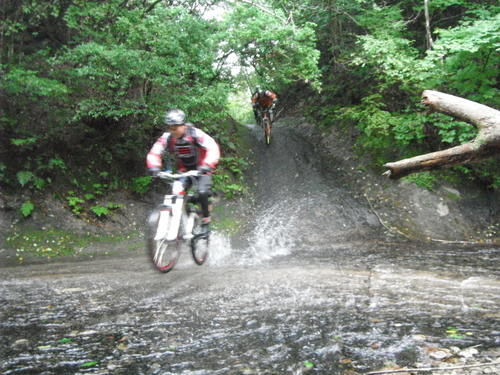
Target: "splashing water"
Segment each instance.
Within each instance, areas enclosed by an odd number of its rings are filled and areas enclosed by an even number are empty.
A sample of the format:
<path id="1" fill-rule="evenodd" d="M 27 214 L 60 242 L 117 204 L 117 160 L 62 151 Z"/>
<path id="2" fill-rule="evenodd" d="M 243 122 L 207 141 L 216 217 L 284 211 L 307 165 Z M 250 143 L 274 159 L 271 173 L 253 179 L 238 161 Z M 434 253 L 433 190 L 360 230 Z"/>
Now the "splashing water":
<path id="1" fill-rule="evenodd" d="M 220 267 L 224 266 L 229 258 L 231 257 L 232 251 L 230 240 L 228 237 L 215 231 L 211 233 L 210 242 L 210 250 L 207 264 L 212 267 Z"/>
<path id="2" fill-rule="evenodd" d="M 238 264 L 257 264 L 273 258 L 289 255 L 295 244 L 295 240 L 290 234 L 293 228 L 293 223 L 295 219 L 294 215 L 289 215 L 286 211 L 287 202 L 281 202 L 263 211 L 251 236 L 250 247 L 238 251 L 239 256 L 234 258 Z"/>

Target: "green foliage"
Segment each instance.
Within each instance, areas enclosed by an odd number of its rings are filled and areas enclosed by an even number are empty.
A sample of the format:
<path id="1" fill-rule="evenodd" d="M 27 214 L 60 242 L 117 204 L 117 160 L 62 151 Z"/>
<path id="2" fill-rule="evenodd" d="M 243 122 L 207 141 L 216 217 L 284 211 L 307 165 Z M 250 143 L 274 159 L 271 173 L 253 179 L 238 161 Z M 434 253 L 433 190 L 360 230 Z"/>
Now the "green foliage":
<path id="1" fill-rule="evenodd" d="M 234 176 L 237 180 L 242 180 L 243 176 L 242 168 L 247 166 L 248 164 L 247 162 L 242 159 L 237 157 L 230 156 L 228 157 L 223 157 L 220 159 L 220 163 L 226 167 Z"/>
<path id="2" fill-rule="evenodd" d="M 146 194 L 149 188 L 152 181 L 152 180 L 151 176 L 146 176 L 142 177 L 137 177 L 132 179 L 132 187 L 131 187 L 133 191 L 142 195 Z"/>
<path id="3" fill-rule="evenodd" d="M 33 203 L 29 201 L 28 201 L 24 203 L 23 203 L 21 207 L 20 211 L 24 217 L 30 216 L 32 212 L 33 212 L 35 207 Z"/>
<path id="4" fill-rule="evenodd" d="M 49 160 L 47 165 L 42 163 L 44 162 L 40 159 L 37 159 L 34 161 L 29 158 L 25 166 L 34 171 L 21 171 L 17 173 L 17 180 L 21 186 L 26 187 L 35 188 L 39 190 L 43 190 L 47 183 L 51 184 L 52 179 L 49 173 L 54 171 L 56 169 L 60 170 L 64 173 L 66 169 L 64 162 L 57 156 Z"/>
<path id="5" fill-rule="evenodd" d="M 409 157 L 417 154 L 424 138 L 423 126 L 426 119 L 422 116 L 411 112 L 405 113 L 391 113 L 383 109 L 385 105 L 382 100 L 382 95 L 375 94 L 364 99 L 363 105 L 351 108 L 345 108 L 339 111 L 339 119 L 344 122 L 353 123 L 361 130 L 361 134 L 358 138 L 357 143 L 357 150 L 361 154 L 367 151 L 371 152 L 376 165 L 381 165 L 393 158 L 399 156 Z"/>
<path id="6" fill-rule="evenodd" d="M 99 217 L 108 215 L 112 212 L 111 211 L 119 209 L 124 207 L 123 204 L 116 204 L 112 202 L 108 202 L 108 203 L 107 207 L 99 205 L 94 206 L 90 207 L 91 211 Z"/>
<path id="7" fill-rule="evenodd" d="M 7 145 L 0 149 L 7 154 L 16 153 L 16 158 L 4 171 L 4 182 L 14 177 L 22 186 L 42 188 L 48 181 L 63 184 L 74 180 L 88 194 L 102 195 L 110 190 L 130 186 L 128 182 L 142 172 L 146 151 L 163 130 L 162 115 L 168 108 L 179 107 L 186 111 L 190 121 L 220 139 L 223 147 L 236 148 L 218 125 L 226 116 L 223 110 L 230 90 L 230 76 L 219 61 L 217 26 L 179 1 L 178 6 L 143 6 L 139 3 L 131 3 L 124 8 L 121 1 L 109 0 L 101 2 L 73 3 L 56 16 L 61 30 L 66 28 L 69 39 L 51 49 L 25 51 L 24 61 L 0 66 L 2 89 L 0 101 L 8 111 L 2 112 L 1 123 L 8 131 Z M 42 15 L 51 8 L 33 3 L 28 13 Z M 143 195 L 147 187 L 145 179 L 132 184 Z M 44 22 L 42 17 L 30 20 L 34 29 Z M 64 150 L 64 160 L 54 155 L 58 149 Z M 18 27 L 15 32 L 22 34 L 26 27 Z"/>
<path id="8" fill-rule="evenodd" d="M 245 124 L 253 123 L 255 121 L 250 101 L 251 92 L 247 86 L 244 86 L 235 93 L 229 97 L 228 110 L 229 115 L 234 118 L 237 122 Z"/>
<path id="9" fill-rule="evenodd" d="M 92 235 L 88 233 L 80 235 L 76 234 L 72 231 L 68 232 L 59 229 L 51 228 L 47 230 L 35 230 L 31 229 L 15 230 L 6 234 L 6 241 L 4 246 L 15 249 L 17 258 L 22 261 L 32 257 L 37 258 L 54 258 L 66 256 L 74 256 L 78 254 L 81 249 L 93 243 L 102 243 L 115 242 L 118 240 L 123 240 L 123 236 L 117 236 L 113 235 L 107 236 L 102 236 Z"/>
<path id="10" fill-rule="evenodd" d="M 122 204 L 116 204 L 112 202 L 108 202 L 108 207 L 110 210 L 114 210 L 123 208 L 125 206 Z"/>
<path id="11" fill-rule="evenodd" d="M 0 162 L 0 181 L 5 181 L 5 176 L 4 171 L 6 170 L 7 166 L 2 162 Z"/>
<path id="12" fill-rule="evenodd" d="M 238 57 L 241 66 L 253 68 L 261 78 L 262 82 L 271 87 L 281 86 L 299 80 L 307 80 L 319 88 L 320 84 L 320 73 L 318 66 L 319 52 L 316 48 L 315 24 L 311 21 L 305 22 L 298 27 L 287 19 L 288 15 L 284 12 L 282 7 L 269 8 L 267 4 L 260 6 L 250 6 L 246 4 L 240 4 L 236 2 L 232 5 L 233 9 L 226 14 L 225 21 L 222 26 L 225 31 L 221 36 L 225 43 L 221 46 L 226 54 L 235 53 Z M 262 12 L 262 7 L 268 10 Z"/>
<path id="13" fill-rule="evenodd" d="M 111 211 L 123 208 L 123 204 L 116 204 L 109 201 L 106 207 L 98 204 L 91 206 L 91 202 L 95 200 L 97 195 L 106 195 L 108 186 L 96 183 L 90 185 L 80 184 L 76 179 L 72 182 L 82 191 L 81 196 L 74 191 L 68 191 L 68 195 L 66 198 L 68 205 L 74 214 L 79 215 L 85 215 L 89 211 L 94 213 L 98 217 L 106 216 L 110 214 Z M 90 190 L 93 193 L 83 193 Z"/>
<path id="14" fill-rule="evenodd" d="M 318 118 L 323 129 L 333 126 L 357 127 L 357 152 L 372 154 L 377 165 L 399 158 L 442 149 L 471 140 L 475 133 L 472 127 L 442 116 L 424 116 L 418 103 L 421 90 L 431 88 L 463 97 L 500 109 L 499 82 L 500 9 L 496 3 L 467 0 L 438 0 L 430 2 L 432 48 L 427 44 L 423 3 L 407 1 L 378 3 L 363 1 L 324 2 L 319 0 L 255 1 L 253 5 L 238 2 L 216 1 L 228 9 L 222 20 L 203 18 L 201 2 L 124 2 L 120 0 L 70 2 L 64 6 L 49 2 L 12 2 L 1 19 L 0 92 L 0 157 L 0 176 L 6 188 L 39 190 L 73 184 L 76 192 L 66 197 L 69 207 L 76 213 L 92 212 L 90 202 L 116 189 L 127 188 L 144 195 L 150 185 L 149 177 L 142 177 L 147 150 L 163 131 L 162 116 L 167 109 L 181 108 L 187 112 L 188 120 L 215 137 L 221 146 L 224 157 L 214 177 L 214 187 L 228 195 L 242 194 L 242 165 L 238 155 L 241 145 L 235 137 L 235 125 L 226 119 L 228 112 L 240 122 L 253 121 L 247 90 L 257 82 L 285 95 L 297 81 L 301 88 L 322 88 L 322 95 L 307 99 L 308 115 Z M 472 167 L 455 169 L 449 174 L 498 186 L 497 169 L 494 163 L 481 163 Z M 232 77 L 230 56 L 236 56 L 242 68 L 238 77 Z M 55 37 L 49 30 L 65 30 Z"/>
<path id="15" fill-rule="evenodd" d="M 471 125 L 460 121 L 456 121 L 449 117 L 442 115 L 438 115 L 440 116 L 436 116 L 439 120 L 434 124 L 437 129 L 442 142 L 448 144 L 448 146 L 453 146 L 459 144 L 465 143 L 471 141 L 477 134 L 477 130 Z"/>
<path id="16" fill-rule="evenodd" d="M 80 367 L 85 367 L 83 368 L 90 367 L 97 365 L 99 363 L 96 361 L 89 361 L 91 362 L 87 362 L 80 365 Z"/>
<path id="17" fill-rule="evenodd" d="M 313 363 L 309 361 L 304 361 L 303 363 L 306 368 L 313 368 L 315 367 Z"/>
<path id="18" fill-rule="evenodd" d="M 125 11 L 119 7 L 113 8 L 108 4 L 90 3 L 84 12 L 78 6 L 70 7 L 67 17 L 69 25 L 80 28 L 81 21 L 88 22 L 95 18 L 95 14 L 115 13 L 116 23 L 107 25 L 108 33 L 96 32 L 94 28 L 86 30 L 91 38 L 90 42 L 81 43 L 58 58 L 58 65 L 71 63 L 77 66 L 75 70 L 67 71 L 68 79 L 81 83 L 89 95 L 82 96 L 73 120 L 83 120 L 89 116 L 93 118 L 108 118 L 116 121 L 128 116 L 140 116 L 144 114 L 158 116 L 158 112 L 170 107 L 182 107 L 187 113 L 200 112 L 222 103 L 228 94 L 221 92 L 219 82 L 209 83 L 217 74 L 212 65 L 216 57 L 215 40 L 210 36 L 213 29 L 209 22 L 180 7 L 157 8 L 144 18 L 140 9 Z M 100 17 L 92 22 L 105 22 Z"/>
<path id="19" fill-rule="evenodd" d="M 219 191 L 223 193 L 226 199 L 232 199 L 237 196 L 242 195 L 247 193 L 247 189 L 243 185 L 237 184 L 232 184 L 227 182 L 227 176 L 220 176 L 214 177 L 215 186 L 217 186 Z"/>
<path id="20" fill-rule="evenodd" d="M 29 145 L 35 143 L 37 139 L 35 138 L 28 138 L 26 139 L 11 139 L 11 143 L 16 146 L 22 146 Z"/>
<path id="21" fill-rule="evenodd" d="M 83 208 L 81 204 L 85 202 L 86 201 L 82 199 L 73 195 L 71 195 L 75 192 L 71 191 L 69 192 L 70 196 L 66 197 L 68 204 L 72 211 L 76 214 L 80 214 Z"/>
<path id="22" fill-rule="evenodd" d="M 433 174 L 427 171 L 425 171 L 417 174 L 404 177 L 401 180 L 408 183 L 408 182 L 412 182 L 416 184 L 416 185 L 420 187 L 424 187 L 430 190 L 432 190 L 434 187 L 437 179 L 435 174 Z"/>
<path id="23" fill-rule="evenodd" d="M 65 162 L 60 157 L 56 155 L 56 157 L 50 159 L 46 168 L 50 170 L 54 169 L 54 167 L 58 167 L 61 171 L 65 172 L 67 168 Z"/>
<path id="24" fill-rule="evenodd" d="M 40 72 L 32 70 L 26 70 L 22 68 L 13 67 L 2 77 L 0 75 L 0 81 L 6 94 L 13 95 L 26 95 L 42 97 L 52 97 L 54 96 L 61 97 L 69 92 L 68 88 L 63 84 L 57 80 L 49 78 L 40 77 Z M 29 138 L 35 140 L 37 138 Z"/>
<path id="25" fill-rule="evenodd" d="M 459 330 L 453 327 L 449 326 L 446 331 L 446 332 L 450 338 L 459 339 L 465 339 L 465 336 L 459 334 Z"/>
<path id="26" fill-rule="evenodd" d="M 99 217 L 101 217 L 103 215 L 105 216 L 109 214 L 109 212 L 110 212 L 108 208 L 98 205 L 96 206 L 92 206 L 91 208 L 92 212 L 93 212 Z"/>
<path id="27" fill-rule="evenodd" d="M 219 170 L 216 174 L 213 175 L 213 183 L 215 192 L 222 192 L 227 199 L 232 199 L 237 196 L 246 193 L 247 191 L 243 184 L 235 183 L 231 183 L 233 180 L 232 176 L 228 173 Z"/>
<path id="28" fill-rule="evenodd" d="M 349 41 L 347 32 L 334 38 L 326 34 L 320 34 L 320 42 L 329 45 L 331 40 L 343 40 L 349 43 L 331 59 L 338 64 L 325 63 L 321 68 L 329 73 L 329 84 L 324 85 L 323 97 L 328 105 L 312 110 L 310 114 L 318 113 L 321 126 L 325 129 L 333 125 L 348 127 L 356 126 L 360 131 L 356 147 L 359 154 L 369 152 L 373 155 L 376 165 L 425 153 L 440 150 L 470 141 L 478 133 L 472 126 L 443 115 L 425 116 L 418 104 L 418 95 L 425 89 L 433 89 L 459 96 L 496 108 L 500 108 L 500 100 L 498 94 L 500 26 L 498 6 L 461 0 L 429 2 L 432 24 L 433 46 L 431 50 L 425 39 L 426 34 L 423 4 L 412 4 L 404 1 L 394 5 L 376 5 L 353 3 L 342 8 L 330 19 L 326 15 L 320 20 L 328 25 L 327 30 L 339 22 L 333 17 L 340 17 L 340 13 L 350 7 L 351 24 L 345 19 L 342 28 L 355 32 L 356 41 Z M 493 187 L 498 185 L 491 166 L 482 163 L 464 168 L 455 168 L 440 175 L 460 181 L 479 181 Z M 421 186 L 431 187 L 433 182 L 427 173 L 412 179 Z M 415 11 L 420 12 L 417 23 L 409 22 Z M 345 62 L 351 69 L 338 69 Z"/>
<path id="29" fill-rule="evenodd" d="M 497 108 L 500 106 L 497 84 L 500 58 L 497 52 L 500 45 L 500 14 L 475 21 L 465 21 L 455 28 L 446 30 L 440 29 L 435 30 L 439 37 L 432 52 L 428 54 L 427 62 L 431 61 L 442 66 L 440 75 L 436 77 L 440 80 L 440 84 L 450 93 Z"/>
<path id="30" fill-rule="evenodd" d="M 216 172 L 212 177 L 215 192 L 222 192 L 226 198 L 231 199 L 239 195 L 247 193 L 243 183 L 243 170 L 248 164 L 246 161 L 239 157 L 231 156 L 226 157 L 222 157 L 219 162 Z"/>
<path id="31" fill-rule="evenodd" d="M 358 37 L 358 43 L 362 49 L 352 55 L 353 58 L 351 63 L 365 71 L 375 75 L 380 89 L 385 91 L 395 84 L 400 85 L 400 89 L 415 89 L 415 70 L 417 51 L 411 47 L 411 41 L 407 40 L 403 38 L 390 35 L 377 36 L 375 35 L 362 35 Z"/>
<path id="32" fill-rule="evenodd" d="M 28 182 L 32 180 L 33 176 L 33 173 L 28 171 L 22 171 L 17 173 L 18 180 L 21 185 L 21 186 L 25 186 Z"/>

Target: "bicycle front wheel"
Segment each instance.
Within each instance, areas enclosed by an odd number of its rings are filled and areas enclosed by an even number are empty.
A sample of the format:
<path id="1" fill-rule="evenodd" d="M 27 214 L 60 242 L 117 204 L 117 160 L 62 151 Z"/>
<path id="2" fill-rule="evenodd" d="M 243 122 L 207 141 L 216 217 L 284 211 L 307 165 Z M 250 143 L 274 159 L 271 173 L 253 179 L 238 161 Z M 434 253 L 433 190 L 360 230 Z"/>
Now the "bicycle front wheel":
<path id="1" fill-rule="evenodd" d="M 271 124 L 269 119 L 268 118 L 264 118 L 263 121 L 264 134 L 266 145 L 269 145 L 271 140 Z"/>
<path id="2" fill-rule="evenodd" d="M 205 262 L 208 256 L 209 251 L 210 239 L 209 233 L 202 234 L 201 219 L 198 215 L 195 220 L 193 231 L 194 236 L 191 241 L 191 249 L 193 258 L 197 265 L 201 265 Z"/>
<path id="3" fill-rule="evenodd" d="M 165 239 L 172 216 L 172 210 L 169 206 L 160 205 L 153 210 L 148 220 L 148 250 L 154 266 L 161 272 L 166 273 L 172 270 L 176 263 L 180 255 L 180 242 L 179 238 L 173 241 L 168 241 Z"/>

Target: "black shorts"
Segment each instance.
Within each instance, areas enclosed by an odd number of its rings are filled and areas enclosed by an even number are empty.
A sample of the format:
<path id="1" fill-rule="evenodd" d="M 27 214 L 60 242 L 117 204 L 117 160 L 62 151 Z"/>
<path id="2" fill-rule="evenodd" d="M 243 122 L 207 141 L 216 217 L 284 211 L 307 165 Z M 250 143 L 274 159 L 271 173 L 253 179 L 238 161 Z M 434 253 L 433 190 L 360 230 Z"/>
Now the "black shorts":
<path id="1" fill-rule="evenodd" d="M 186 191 L 191 187 L 193 183 L 192 178 L 196 178 L 198 185 L 198 193 L 201 192 L 208 192 L 208 196 L 212 196 L 212 176 L 210 175 L 200 175 L 202 176 L 193 177 L 189 177 L 184 179 L 183 184 L 184 188 Z"/>

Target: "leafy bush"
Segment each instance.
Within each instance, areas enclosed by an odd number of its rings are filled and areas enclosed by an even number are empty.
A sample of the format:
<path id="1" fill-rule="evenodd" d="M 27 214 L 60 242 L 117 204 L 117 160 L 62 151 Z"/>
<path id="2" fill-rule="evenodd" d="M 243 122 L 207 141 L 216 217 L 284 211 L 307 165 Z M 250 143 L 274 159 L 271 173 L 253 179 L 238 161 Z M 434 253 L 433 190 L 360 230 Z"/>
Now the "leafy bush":
<path id="1" fill-rule="evenodd" d="M 148 190 L 153 179 L 149 176 L 145 176 L 143 177 L 137 177 L 132 179 L 132 187 L 131 187 L 133 191 L 138 193 L 141 195 L 145 195 Z"/>
<path id="2" fill-rule="evenodd" d="M 30 216 L 32 212 L 33 212 L 35 207 L 33 203 L 29 201 L 28 201 L 24 203 L 23 203 L 21 207 L 20 211 L 24 217 Z"/>

